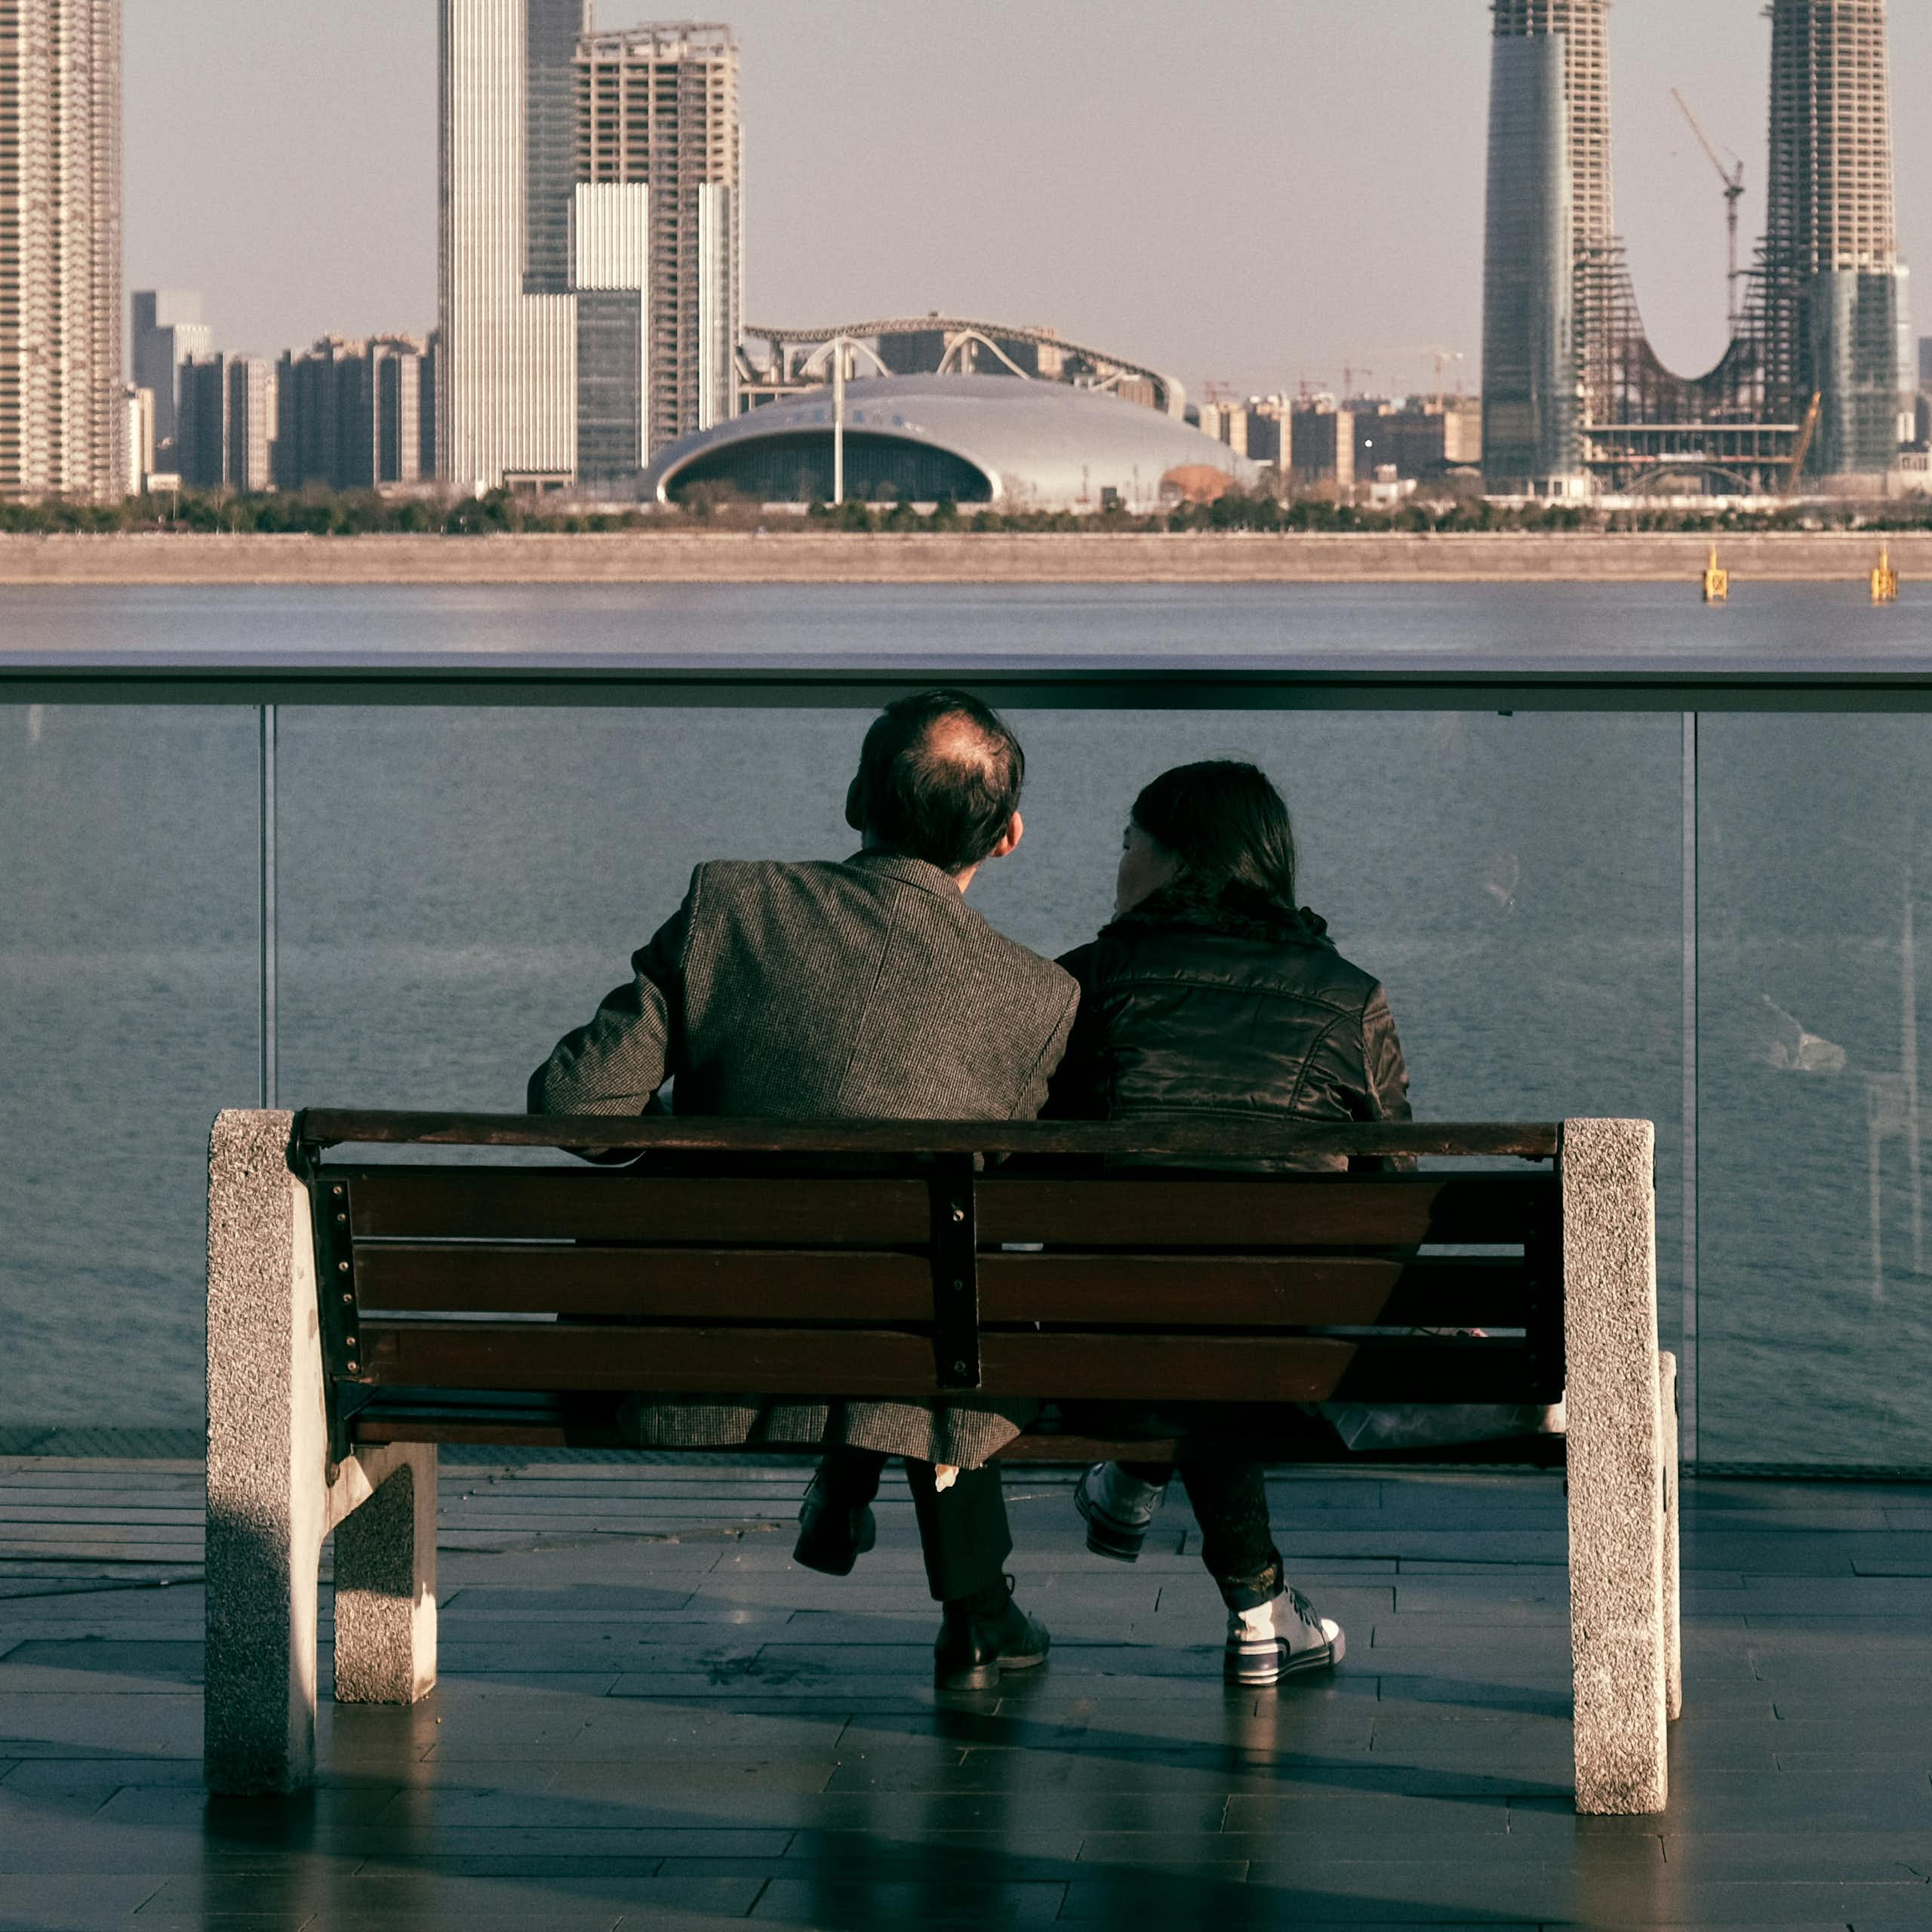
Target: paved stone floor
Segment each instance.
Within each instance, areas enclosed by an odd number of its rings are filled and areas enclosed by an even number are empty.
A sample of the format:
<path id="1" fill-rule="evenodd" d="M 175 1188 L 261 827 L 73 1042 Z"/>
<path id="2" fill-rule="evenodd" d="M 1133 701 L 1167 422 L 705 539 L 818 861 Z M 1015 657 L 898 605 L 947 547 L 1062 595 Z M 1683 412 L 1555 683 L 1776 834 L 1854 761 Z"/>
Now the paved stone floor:
<path id="1" fill-rule="evenodd" d="M 1225 1691 L 1217 1677 L 1221 1614 L 1177 1506 L 1136 1568 L 1086 1555 L 1062 1473 L 1011 1477 L 1022 1597 L 1054 1630 L 1051 1663 L 993 1695 L 937 1698 L 928 1682 L 933 1629 L 903 1487 L 883 1500 L 881 1547 L 844 1583 L 798 1571 L 786 1555 L 801 1476 L 794 1466 L 605 1460 L 445 1466 L 441 1687 L 413 1711 L 323 1708 L 318 1791 L 294 1803 L 209 1801 L 199 1789 L 200 1471 L 196 1463 L 0 1459 L 0 1926 L 441 1928 L 700 1928 L 738 1918 L 795 1927 L 1329 1926 L 1932 1927 L 1932 1491 L 1707 1481 L 1687 1485 L 1687 1714 L 1675 1737 L 1672 1810 L 1659 1819 L 1577 1820 L 1572 1813 L 1561 1479 L 1523 1475 L 1311 1472 L 1275 1484 L 1276 1516 L 1295 1580 L 1348 1628 L 1351 1655 L 1335 1678 L 1258 1696 Z"/>

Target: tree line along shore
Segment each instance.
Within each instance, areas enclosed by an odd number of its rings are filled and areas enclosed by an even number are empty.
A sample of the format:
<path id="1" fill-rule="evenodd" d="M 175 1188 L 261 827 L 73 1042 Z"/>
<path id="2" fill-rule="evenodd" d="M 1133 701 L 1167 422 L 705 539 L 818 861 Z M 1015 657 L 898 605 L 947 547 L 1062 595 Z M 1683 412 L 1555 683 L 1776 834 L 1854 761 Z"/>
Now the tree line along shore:
<path id="1" fill-rule="evenodd" d="M 1932 571 L 1932 503 L 1602 512 L 1574 506 L 1511 506 L 1472 497 L 1415 500 L 1385 508 L 1238 491 L 1140 516 L 1113 509 L 1087 515 L 955 505 L 811 505 L 801 514 L 713 494 L 678 507 L 589 508 L 509 493 L 443 499 L 315 491 L 275 494 L 140 498 L 116 504 L 0 503 L 0 584 L 690 583 L 1211 583 L 1698 582 L 1714 546 L 1737 583 L 1866 580 L 1883 546 L 1906 580 Z"/>
<path id="2" fill-rule="evenodd" d="M 900 535 L 931 538 L 1023 535 L 1699 536 L 1932 534 L 1932 498 L 1881 503 L 1798 501 L 1773 506 L 1681 506 L 1601 509 L 1589 505 L 1507 503 L 1466 494 L 1416 497 L 1383 506 L 1339 500 L 1333 494 L 1283 497 L 1267 491 L 1229 490 L 1211 501 L 1180 502 L 1145 515 L 1112 506 L 1086 513 L 958 504 L 816 503 L 796 509 L 761 506 L 724 489 L 703 485 L 676 506 L 592 506 L 502 490 L 481 496 L 386 495 L 373 491 L 162 495 L 100 504 L 72 502 L 0 502 L 0 536 L 383 536 L 792 534 Z"/>

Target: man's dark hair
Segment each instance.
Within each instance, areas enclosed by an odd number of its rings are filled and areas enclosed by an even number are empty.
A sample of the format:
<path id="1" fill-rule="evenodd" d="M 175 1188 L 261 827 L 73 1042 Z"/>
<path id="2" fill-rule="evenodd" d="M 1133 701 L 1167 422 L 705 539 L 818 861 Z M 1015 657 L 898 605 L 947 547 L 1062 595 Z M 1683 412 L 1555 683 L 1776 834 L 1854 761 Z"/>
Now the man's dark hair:
<path id="1" fill-rule="evenodd" d="M 890 703 L 869 729 L 848 801 L 848 821 L 883 849 L 925 861 L 952 875 L 983 862 L 1005 835 L 1021 798 L 1026 761 L 1018 741 L 997 713 L 965 691 L 939 688 L 914 694 Z"/>
<path id="2" fill-rule="evenodd" d="M 1134 824 L 1180 861 L 1181 878 L 1212 896 L 1233 885 L 1260 894 L 1291 912 L 1296 904 L 1296 852 L 1290 814 L 1281 795 L 1265 774 L 1250 763 L 1217 759 L 1171 769 L 1151 782 L 1138 796 L 1130 814 Z"/>

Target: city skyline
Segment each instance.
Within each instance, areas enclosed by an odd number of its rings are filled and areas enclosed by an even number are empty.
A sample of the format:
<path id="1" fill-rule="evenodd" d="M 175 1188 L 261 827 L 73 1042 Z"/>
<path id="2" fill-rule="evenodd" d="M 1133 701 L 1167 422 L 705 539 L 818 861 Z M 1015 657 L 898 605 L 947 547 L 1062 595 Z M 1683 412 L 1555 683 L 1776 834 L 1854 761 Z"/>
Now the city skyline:
<path id="1" fill-rule="evenodd" d="M 1487 14 L 1486 0 L 1231 2 L 1193 66 L 1200 87 L 1176 88 L 1173 36 L 1137 32 L 1169 17 L 1161 7 L 984 4 L 969 41 L 873 0 L 841 8 L 838 32 L 803 38 L 777 0 L 715 9 L 740 38 L 747 140 L 747 321 L 790 322 L 937 307 L 1044 321 L 1173 369 L 1196 394 L 1210 377 L 1244 391 L 1371 372 L 1378 388 L 1431 387 L 1436 348 L 1461 352 L 1447 378 L 1474 383 L 1478 358 Z M 435 8 L 347 0 L 329 11 L 263 11 L 244 0 L 171 0 L 165 32 L 152 5 L 128 9 L 128 285 L 201 288 L 218 346 L 266 353 L 331 331 L 366 334 L 429 325 L 435 310 Z M 1650 333 L 1674 367 L 1708 367 L 1724 340 L 1721 187 L 1669 95 L 1681 86 L 1717 137 L 1746 161 L 1746 237 L 1762 222 L 1768 32 L 1752 0 L 1703 0 L 1689 24 L 1670 0 L 1622 0 L 1614 46 L 1620 218 Z M 1898 113 L 1900 232 L 1906 260 L 1932 259 L 1932 134 L 1909 109 Z M 1282 125 L 1229 123 L 1215 74 L 1245 72 L 1285 62 Z M 1932 17 L 1901 8 L 1892 26 L 1897 86 L 1932 63 Z M 180 114 L 184 89 L 221 87 L 231 67 L 257 77 L 213 127 Z M 237 168 L 227 142 L 254 138 L 309 158 L 302 169 Z M 1080 41 L 1089 75 L 1078 97 L 1057 102 L 1064 69 L 1043 54 L 1051 40 Z M 604 0 L 599 21 L 617 26 L 664 14 L 634 0 Z M 1348 74 L 1352 88 L 1298 85 L 1305 69 Z M 298 100 L 272 83 L 291 69 L 304 82 Z M 937 159 L 921 167 L 908 143 L 924 140 Z"/>

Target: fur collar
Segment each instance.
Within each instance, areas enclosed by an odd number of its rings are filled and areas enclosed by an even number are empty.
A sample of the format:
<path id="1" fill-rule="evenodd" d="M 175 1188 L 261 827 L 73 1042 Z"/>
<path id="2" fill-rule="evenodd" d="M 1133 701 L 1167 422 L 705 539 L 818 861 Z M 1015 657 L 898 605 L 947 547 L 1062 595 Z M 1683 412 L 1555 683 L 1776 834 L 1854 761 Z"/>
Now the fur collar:
<path id="1" fill-rule="evenodd" d="M 1199 931 L 1281 945 L 1297 945 L 1334 950 L 1324 920 L 1306 908 L 1294 910 L 1284 907 L 1253 888 L 1236 884 L 1225 887 L 1217 896 L 1184 881 L 1161 888 L 1103 930 L 1108 932 L 1146 928 Z"/>

